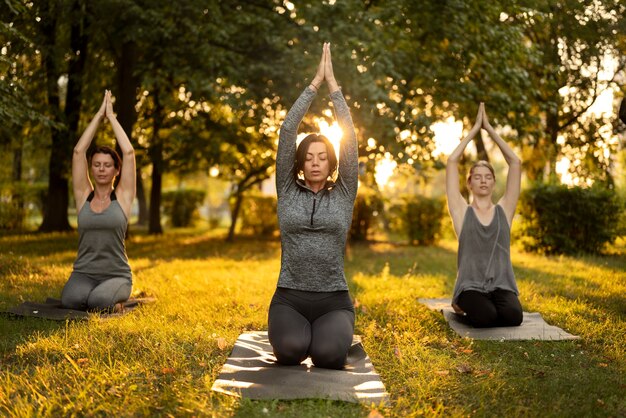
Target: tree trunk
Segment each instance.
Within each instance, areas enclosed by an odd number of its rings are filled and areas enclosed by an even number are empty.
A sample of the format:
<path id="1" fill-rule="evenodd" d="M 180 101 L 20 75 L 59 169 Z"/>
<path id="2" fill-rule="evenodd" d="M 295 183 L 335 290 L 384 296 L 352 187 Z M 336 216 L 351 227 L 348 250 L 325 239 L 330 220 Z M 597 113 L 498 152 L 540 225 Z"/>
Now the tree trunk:
<path id="1" fill-rule="evenodd" d="M 117 61 L 118 72 L 117 76 L 118 86 L 117 98 L 118 120 L 137 151 L 139 148 L 139 144 L 133 140 L 133 128 L 137 118 L 135 107 L 137 99 L 137 93 L 140 86 L 139 79 L 135 74 L 137 59 L 137 47 L 135 42 L 131 41 L 123 42 L 121 52 Z M 147 207 L 146 198 L 140 167 L 138 163 L 136 173 L 137 196 L 139 211 L 139 218 L 137 224 L 144 225 L 148 224 L 149 215 Z"/>
<path id="2" fill-rule="evenodd" d="M 150 197 L 149 224 L 149 233 L 154 234 L 159 234 L 163 233 L 160 216 L 161 196 L 163 165 L 163 145 L 160 136 L 160 130 L 162 114 L 162 110 L 159 98 L 159 89 L 155 87 L 154 100 L 155 108 L 153 116 L 153 132 L 151 144 L 149 149 L 149 153 L 152 164 L 152 185 Z"/>
<path id="3" fill-rule="evenodd" d="M 483 160 L 489 162 L 490 162 L 490 160 L 484 144 L 482 129 L 477 136 L 476 134 L 474 141 L 476 146 L 477 152 L 477 156 L 478 160 Z"/>
<path id="4" fill-rule="evenodd" d="M 51 131 L 52 142 L 49 163 L 48 189 L 43 210 L 43 221 L 38 230 L 43 231 L 62 231 L 71 229 L 67 216 L 67 210 L 69 202 L 67 179 L 63 167 L 66 156 L 63 149 L 67 146 L 65 133 L 52 126 Z M 48 102 L 48 106 L 52 114 L 51 118 L 58 122 L 60 118 L 60 102 L 57 84 L 60 74 L 53 52 L 55 50 L 57 21 L 53 12 L 49 10 L 50 2 L 42 2 L 43 15 L 48 17 L 41 22 L 42 37 L 43 35 L 42 62 L 43 70 L 46 81 L 46 91 Z"/>
<path id="5" fill-rule="evenodd" d="M 22 229 L 24 225 L 25 214 L 24 193 L 25 191 L 21 184 L 22 178 L 23 142 L 23 138 L 21 135 L 17 140 L 13 150 L 12 179 L 13 184 L 12 197 L 12 204 L 15 205 L 17 218 L 15 220 L 15 225 L 18 229 Z"/>
<path id="6" fill-rule="evenodd" d="M 235 195 L 235 203 L 231 211 L 231 223 L 227 237 L 226 241 L 230 242 L 234 242 L 235 231 L 236 225 L 240 211 L 243 200 L 243 192 L 238 185 Z"/>

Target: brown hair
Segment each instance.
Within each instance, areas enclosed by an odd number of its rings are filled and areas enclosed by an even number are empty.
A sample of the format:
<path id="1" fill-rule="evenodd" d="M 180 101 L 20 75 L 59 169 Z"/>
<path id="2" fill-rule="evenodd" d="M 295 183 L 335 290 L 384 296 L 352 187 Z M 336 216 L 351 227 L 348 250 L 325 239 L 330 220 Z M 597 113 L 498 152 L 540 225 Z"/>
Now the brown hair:
<path id="1" fill-rule="evenodd" d="M 92 160 L 94 155 L 99 153 L 102 154 L 107 154 L 111 156 L 114 162 L 115 169 L 121 169 L 122 161 L 119 155 L 116 150 L 108 146 L 96 146 L 89 152 L 88 159 L 89 166 L 91 166 Z"/>
<path id="2" fill-rule="evenodd" d="M 299 174 L 304 171 L 304 167 L 307 153 L 311 143 L 317 142 L 325 144 L 327 151 L 329 162 L 329 176 L 333 177 L 337 169 L 337 165 L 338 161 L 334 147 L 328 138 L 320 134 L 310 134 L 301 141 L 296 152 L 296 169 L 293 175 L 298 179 Z"/>
<path id="3" fill-rule="evenodd" d="M 478 167 L 486 167 L 491 173 L 495 182 L 496 177 L 494 169 L 492 165 L 487 161 L 483 160 L 479 160 L 473 164 L 468 173 L 467 180 L 467 182 L 469 182 L 473 173 L 474 169 Z"/>

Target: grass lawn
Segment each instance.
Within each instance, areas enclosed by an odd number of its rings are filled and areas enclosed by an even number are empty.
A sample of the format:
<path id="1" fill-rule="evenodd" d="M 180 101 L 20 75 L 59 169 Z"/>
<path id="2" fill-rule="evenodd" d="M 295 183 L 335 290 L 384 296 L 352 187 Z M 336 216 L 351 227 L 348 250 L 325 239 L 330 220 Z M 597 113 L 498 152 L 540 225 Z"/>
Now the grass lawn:
<path id="1" fill-rule="evenodd" d="M 238 335 L 244 330 L 265 329 L 268 305 L 275 287 L 280 264 L 279 242 L 242 239 L 233 244 L 225 244 L 219 235 L 197 230 L 183 230 L 156 237 L 135 233 L 127 246 L 134 275 L 134 293 L 158 297 L 158 301 L 120 318 L 68 323 L 0 316 L 0 416 L 238 416 L 359 417 L 380 414 L 384 416 L 626 416 L 626 248 L 618 246 L 613 255 L 598 257 L 545 257 L 514 250 L 512 255 L 524 310 L 541 312 L 547 321 L 583 338 L 577 341 L 545 342 L 481 342 L 457 337 L 447 326 L 441 315 L 417 304 L 417 297 L 449 297 L 455 280 L 456 248 L 453 242 L 425 248 L 376 243 L 350 246 L 346 258 L 346 271 L 357 312 L 356 332 L 363 336 L 364 345 L 392 398 L 389 407 L 367 406 L 321 400 L 248 402 L 209 391 Z M 0 311 L 25 300 L 43 301 L 47 296 L 57 297 L 69 275 L 76 250 L 76 234 L 0 236 Z"/>

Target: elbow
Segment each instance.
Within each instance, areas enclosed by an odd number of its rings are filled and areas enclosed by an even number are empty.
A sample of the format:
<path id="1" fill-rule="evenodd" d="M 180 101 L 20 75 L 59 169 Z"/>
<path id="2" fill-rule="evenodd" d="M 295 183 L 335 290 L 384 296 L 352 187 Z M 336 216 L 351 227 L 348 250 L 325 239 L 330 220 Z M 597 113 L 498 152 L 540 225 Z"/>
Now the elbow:
<path id="1" fill-rule="evenodd" d="M 513 165 L 517 166 L 521 166 L 522 162 L 522 161 L 519 157 L 515 156 L 508 162 L 510 166 L 514 166 Z"/>
<path id="2" fill-rule="evenodd" d="M 130 149 L 123 151 L 124 157 L 134 157 L 135 155 L 135 153 L 134 148 L 131 147 Z"/>

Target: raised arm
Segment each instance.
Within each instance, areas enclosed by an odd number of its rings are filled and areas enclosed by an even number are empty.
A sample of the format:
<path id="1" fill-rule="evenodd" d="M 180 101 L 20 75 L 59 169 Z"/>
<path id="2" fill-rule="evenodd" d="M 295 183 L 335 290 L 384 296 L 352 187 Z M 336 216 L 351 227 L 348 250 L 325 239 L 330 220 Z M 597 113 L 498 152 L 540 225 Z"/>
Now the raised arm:
<path id="1" fill-rule="evenodd" d="M 130 216 L 130 212 L 133 200 L 134 200 L 136 191 L 136 168 L 134 148 L 124 130 L 116 118 L 112 107 L 111 92 L 107 90 L 106 103 L 106 117 L 111 124 L 115 136 L 122 153 L 122 167 L 120 180 L 116 190 L 116 195 L 119 202 L 128 219 Z"/>
<path id="2" fill-rule="evenodd" d="M 467 209 L 468 203 L 462 195 L 460 191 L 459 183 L 460 183 L 458 163 L 464 151 L 468 144 L 480 130 L 482 125 L 482 115 L 483 103 L 480 103 L 475 123 L 466 137 L 462 139 L 460 143 L 450 155 L 448 158 L 446 166 L 446 192 L 449 212 L 452 219 L 455 232 L 458 236 L 461 230 L 464 216 Z"/>
<path id="3" fill-rule="evenodd" d="M 324 43 L 324 75 L 330 92 L 330 96 L 334 106 L 336 118 L 342 131 L 342 138 L 340 146 L 340 151 L 337 183 L 353 200 L 356 196 L 358 187 L 358 146 L 353 123 L 348 106 L 335 78 L 333 70 L 330 47 L 330 43 Z"/>
<path id="4" fill-rule="evenodd" d="M 324 53 L 323 53 L 315 76 L 310 85 L 306 87 L 287 114 L 280 129 L 276 163 L 276 183 L 277 193 L 280 198 L 283 191 L 293 184 L 294 178 L 297 132 L 300 124 L 315 97 L 318 90 L 324 79 Z"/>
<path id="5" fill-rule="evenodd" d="M 500 149 L 508 165 L 508 169 L 506 187 L 505 193 L 498 203 L 504 210 L 510 226 L 511 224 L 518 200 L 520 195 L 521 185 L 521 160 L 508 145 L 496 132 L 489 122 L 486 112 L 483 105 L 482 112 L 482 126 L 488 133 Z"/>
<path id="6" fill-rule="evenodd" d="M 89 194 L 93 189 L 89 176 L 88 163 L 86 153 L 101 122 L 105 116 L 107 95 L 105 94 L 101 106 L 81 136 L 78 142 L 74 148 L 72 160 L 72 179 L 73 189 L 77 212 L 82 208 Z"/>

